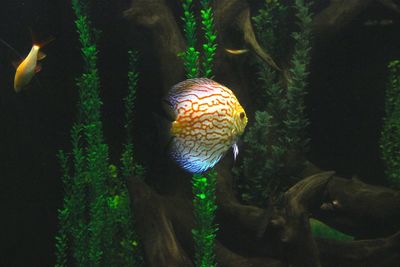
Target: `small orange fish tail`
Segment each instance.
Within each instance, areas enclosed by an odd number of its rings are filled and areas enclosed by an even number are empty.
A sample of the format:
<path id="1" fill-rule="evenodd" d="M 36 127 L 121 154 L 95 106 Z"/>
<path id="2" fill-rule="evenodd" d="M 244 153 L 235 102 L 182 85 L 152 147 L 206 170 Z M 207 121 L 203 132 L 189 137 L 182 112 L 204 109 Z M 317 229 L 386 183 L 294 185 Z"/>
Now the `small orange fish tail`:
<path id="1" fill-rule="evenodd" d="M 30 29 L 31 36 L 33 44 L 34 45 L 39 46 L 37 47 L 42 48 L 46 45 L 55 40 L 56 39 L 52 36 L 50 36 L 43 40 L 40 40 L 37 36 L 33 31 L 34 30 Z"/>
<path id="2" fill-rule="evenodd" d="M 39 47 L 39 48 L 43 48 L 46 45 L 55 40 L 56 39 L 52 36 L 50 36 L 45 39 L 40 41 L 34 40 L 33 43 L 35 45 Z"/>

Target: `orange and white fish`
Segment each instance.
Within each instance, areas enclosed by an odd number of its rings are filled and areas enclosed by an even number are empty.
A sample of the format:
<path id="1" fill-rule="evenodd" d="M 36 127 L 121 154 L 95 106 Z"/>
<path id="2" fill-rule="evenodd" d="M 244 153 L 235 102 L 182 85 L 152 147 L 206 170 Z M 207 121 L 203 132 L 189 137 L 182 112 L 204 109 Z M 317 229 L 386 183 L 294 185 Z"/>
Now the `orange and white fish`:
<path id="1" fill-rule="evenodd" d="M 36 44 L 34 44 L 30 52 L 26 57 L 18 66 L 16 70 L 16 72 L 14 80 L 14 89 L 17 93 L 21 91 L 23 88 L 27 86 L 36 73 L 40 71 L 41 70 L 41 66 L 37 63 L 37 61 L 43 59 L 45 56 L 45 54 L 40 52 L 40 46 Z"/>
<path id="2" fill-rule="evenodd" d="M 186 80 L 175 85 L 169 92 L 165 100 L 167 104 L 167 108 L 174 118 L 170 128 L 171 140 L 171 154 L 181 167 L 192 173 L 202 173 L 213 167 L 232 146 L 235 159 L 238 152 L 237 140 L 244 132 L 248 120 L 245 111 L 231 90 L 224 86 L 212 80 L 205 78 L 195 78 Z"/>

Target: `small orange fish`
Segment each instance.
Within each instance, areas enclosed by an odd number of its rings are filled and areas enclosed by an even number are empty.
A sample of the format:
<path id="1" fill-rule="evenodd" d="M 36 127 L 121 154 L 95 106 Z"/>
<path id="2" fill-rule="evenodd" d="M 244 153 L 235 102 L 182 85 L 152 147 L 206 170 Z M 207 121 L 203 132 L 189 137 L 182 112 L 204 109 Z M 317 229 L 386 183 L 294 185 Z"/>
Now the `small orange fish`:
<path id="1" fill-rule="evenodd" d="M 36 73 L 40 71 L 41 70 L 41 66 L 37 64 L 37 61 L 44 58 L 45 56 L 44 54 L 40 53 L 39 52 L 40 47 L 37 45 L 33 45 L 33 46 L 30 52 L 27 56 L 18 66 L 16 70 L 16 72 L 14 80 L 14 89 L 17 93 L 21 91 L 23 88 L 27 86 Z"/>
<path id="2" fill-rule="evenodd" d="M 170 133 L 172 137 L 171 144 L 171 154 L 181 167 L 192 173 L 202 173 L 213 167 L 222 157 L 231 146 L 233 149 L 234 157 L 236 158 L 238 151 L 237 143 L 238 139 L 243 133 L 248 120 L 245 111 L 231 90 L 224 86 L 212 80 L 205 78 L 197 78 L 195 79 L 189 79 L 179 83 L 172 87 L 165 101 L 168 105 L 169 113 L 172 114 L 173 120 L 170 129 Z"/>
<path id="3" fill-rule="evenodd" d="M 41 47 L 55 39 L 51 37 L 44 42 L 40 44 L 33 44 L 30 53 L 26 57 L 17 67 L 15 76 L 14 81 L 14 89 L 17 93 L 27 86 L 35 74 L 41 70 L 41 65 L 36 62 L 43 59 L 47 56 L 40 51 L 39 51 Z"/>

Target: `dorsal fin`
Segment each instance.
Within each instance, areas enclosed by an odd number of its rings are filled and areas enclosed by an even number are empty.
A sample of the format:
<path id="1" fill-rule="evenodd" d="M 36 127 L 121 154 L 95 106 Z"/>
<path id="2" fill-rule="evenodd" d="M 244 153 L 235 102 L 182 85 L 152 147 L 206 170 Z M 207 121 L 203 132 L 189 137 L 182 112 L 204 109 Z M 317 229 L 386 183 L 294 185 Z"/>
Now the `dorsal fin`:
<path id="1" fill-rule="evenodd" d="M 37 64 L 35 67 L 34 72 L 35 70 L 35 74 L 36 73 L 40 72 L 42 68 L 41 65 L 42 64 Z"/>
<path id="2" fill-rule="evenodd" d="M 29 28 L 31 34 L 31 38 L 34 46 L 35 44 L 41 48 L 48 44 L 49 43 L 55 40 L 56 39 L 52 36 L 48 36 L 46 39 L 40 40 L 31 28 Z"/>
<path id="3" fill-rule="evenodd" d="M 45 39 L 41 41 L 36 41 L 36 39 L 33 43 L 41 48 L 42 48 L 46 45 L 55 40 L 56 39 L 52 36 L 50 36 Z"/>
<path id="4" fill-rule="evenodd" d="M 170 93 L 174 94 L 175 93 L 179 93 L 185 91 L 189 89 L 195 85 L 214 85 L 217 83 L 212 80 L 207 78 L 191 78 L 193 79 L 188 79 L 181 82 L 180 82 L 172 87 Z"/>

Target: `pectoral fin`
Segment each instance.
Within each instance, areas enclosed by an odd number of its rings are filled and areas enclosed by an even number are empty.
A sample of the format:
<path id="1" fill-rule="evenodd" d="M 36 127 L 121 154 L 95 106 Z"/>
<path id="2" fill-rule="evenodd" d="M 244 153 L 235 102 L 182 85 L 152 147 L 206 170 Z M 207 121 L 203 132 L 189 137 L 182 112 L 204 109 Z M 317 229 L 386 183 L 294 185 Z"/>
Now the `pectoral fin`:
<path id="1" fill-rule="evenodd" d="M 37 64 L 35 67 L 34 72 L 36 73 L 40 72 L 42 68 L 41 65 L 42 64 Z"/>
<path id="2" fill-rule="evenodd" d="M 239 149 L 237 143 L 234 143 L 232 146 L 233 149 L 234 159 L 236 161 L 237 156 L 239 153 Z"/>

